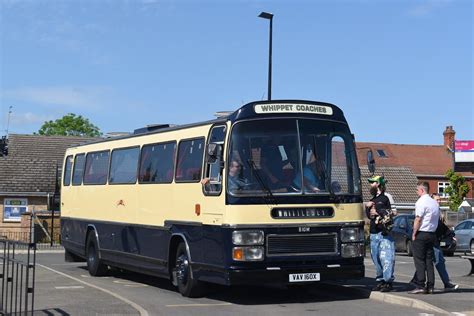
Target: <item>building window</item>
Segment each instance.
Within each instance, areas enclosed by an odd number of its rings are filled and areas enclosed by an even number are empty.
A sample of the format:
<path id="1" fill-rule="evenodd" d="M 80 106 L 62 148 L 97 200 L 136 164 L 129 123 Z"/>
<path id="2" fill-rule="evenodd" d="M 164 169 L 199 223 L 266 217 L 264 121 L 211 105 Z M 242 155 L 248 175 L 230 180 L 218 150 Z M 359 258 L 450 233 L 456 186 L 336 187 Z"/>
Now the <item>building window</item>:
<path id="1" fill-rule="evenodd" d="M 26 199 L 17 199 L 5 198 L 4 201 L 3 222 L 21 222 L 21 215 L 27 212 L 28 210 L 28 200 Z"/>
<path id="2" fill-rule="evenodd" d="M 440 196 L 441 197 L 448 197 L 448 194 L 445 193 L 446 188 L 449 187 L 449 182 L 438 182 L 438 193 Z"/>
<path id="3" fill-rule="evenodd" d="M 383 152 L 385 151 L 381 149 L 377 149 L 376 151 L 379 157 L 386 158 L 387 156 L 385 152 Z"/>

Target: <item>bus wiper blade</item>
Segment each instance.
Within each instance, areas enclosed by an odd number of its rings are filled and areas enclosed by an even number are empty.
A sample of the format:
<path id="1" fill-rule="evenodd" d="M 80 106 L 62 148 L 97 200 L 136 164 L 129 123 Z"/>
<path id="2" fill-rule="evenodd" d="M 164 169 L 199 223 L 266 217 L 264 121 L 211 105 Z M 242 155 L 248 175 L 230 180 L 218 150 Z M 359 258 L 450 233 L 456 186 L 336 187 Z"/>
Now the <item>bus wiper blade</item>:
<path id="1" fill-rule="evenodd" d="M 266 185 L 265 181 L 261 178 L 260 174 L 256 167 L 255 163 L 252 159 L 248 159 L 247 162 L 251 169 L 253 170 L 257 180 L 259 184 L 265 193 L 264 199 L 270 203 L 277 204 L 276 200 L 270 188 Z"/>

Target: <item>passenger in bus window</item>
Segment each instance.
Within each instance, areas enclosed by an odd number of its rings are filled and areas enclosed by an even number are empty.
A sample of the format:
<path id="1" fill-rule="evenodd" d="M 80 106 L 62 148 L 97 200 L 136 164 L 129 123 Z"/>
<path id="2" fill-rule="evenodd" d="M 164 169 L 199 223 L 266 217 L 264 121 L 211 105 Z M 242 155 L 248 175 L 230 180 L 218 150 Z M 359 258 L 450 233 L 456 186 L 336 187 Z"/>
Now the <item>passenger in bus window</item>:
<path id="1" fill-rule="evenodd" d="M 319 186 L 319 181 L 316 177 L 314 173 L 309 166 L 310 165 L 306 165 L 303 169 L 303 183 L 305 190 L 315 192 L 320 191 Z M 293 181 L 293 187 L 299 191 L 300 190 L 301 182 L 301 173 L 298 171 L 295 176 L 295 177 Z"/>
<path id="2" fill-rule="evenodd" d="M 263 172 L 263 176 L 270 189 L 279 189 L 285 187 L 283 181 L 283 165 L 284 165 L 282 157 L 276 141 L 268 141 L 264 143 L 261 149 L 261 158 L 260 165 Z"/>
<path id="3" fill-rule="evenodd" d="M 250 185 L 247 180 L 242 177 L 242 164 L 237 161 L 236 159 L 232 159 L 229 165 L 228 178 L 228 191 L 233 192 L 243 190 Z M 217 187 L 217 184 L 211 183 L 210 179 L 211 178 L 207 177 L 203 179 L 202 178 L 201 182 L 205 187 L 207 191 L 217 191 L 221 189 Z"/>
<path id="4" fill-rule="evenodd" d="M 247 185 L 248 187 L 248 182 L 242 176 L 242 164 L 239 163 L 236 159 L 232 159 L 230 165 L 229 163 L 228 180 L 228 190 L 231 192 L 239 191 L 245 189 Z"/>
<path id="5" fill-rule="evenodd" d="M 320 191 L 322 185 L 321 180 L 319 176 L 317 160 L 314 154 L 311 154 L 309 161 L 303 168 L 303 183 L 305 191 L 315 192 Z M 301 182 L 301 174 L 299 170 L 298 170 L 293 181 L 293 187 L 298 190 L 300 190 Z"/>

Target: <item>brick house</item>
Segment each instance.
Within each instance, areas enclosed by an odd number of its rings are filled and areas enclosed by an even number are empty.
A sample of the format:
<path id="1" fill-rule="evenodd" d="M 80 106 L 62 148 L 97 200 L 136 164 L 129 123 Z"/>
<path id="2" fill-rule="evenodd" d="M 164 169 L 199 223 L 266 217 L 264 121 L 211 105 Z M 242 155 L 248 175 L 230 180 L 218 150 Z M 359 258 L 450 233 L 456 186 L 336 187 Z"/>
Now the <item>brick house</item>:
<path id="1" fill-rule="evenodd" d="M 97 139 L 81 137 L 29 135 L 10 134 L 9 139 L 9 154 L 0 158 L 0 236 L 12 236 L 12 233 L 21 232 L 21 215 L 26 212 L 47 210 L 59 189 L 57 180 L 60 176 L 65 152 L 68 147 Z"/>
<path id="2" fill-rule="evenodd" d="M 417 197 L 415 193 L 416 182 L 414 183 L 412 178 L 407 179 L 407 181 L 389 181 L 394 177 L 401 177 L 401 174 L 393 173 L 386 173 L 387 168 L 408 168 L 416 178 L 417 181 L 427 181 L 430 185 L 430 193 L 439 193 L 442 197 L 446 197 L 445 189 L 449 184 L 445 174 L 448 169 L 454 169 L 454 157 L 452 149 L 455 137 L 455 132 L 451 126 L 447 126 L 443 134 L 444 138 L 444 145 L 417 145 L 356 142 L 359 163 L 361 166 L 361 171 L 367 168 L 367 152 L 369 148 L 373 151 L 376 163 L 376 173 L 379 174 L 383 172 L 388 180 L 387 192 L 402 190 L 407 193 L 407 188 L 402 189 L 397 186 L 409 187 L 413 194 L 403 196 L 400 202 L 397 195 L 393 193 L 396 203 L 401 202 L 416 202 Z M 466 181 L 470 188 L 467 198 L 471 200 L 474 196 L 473 188 L 474 180 L 474 169 L 469 172 L 457 172 L 466 178 Z"/>

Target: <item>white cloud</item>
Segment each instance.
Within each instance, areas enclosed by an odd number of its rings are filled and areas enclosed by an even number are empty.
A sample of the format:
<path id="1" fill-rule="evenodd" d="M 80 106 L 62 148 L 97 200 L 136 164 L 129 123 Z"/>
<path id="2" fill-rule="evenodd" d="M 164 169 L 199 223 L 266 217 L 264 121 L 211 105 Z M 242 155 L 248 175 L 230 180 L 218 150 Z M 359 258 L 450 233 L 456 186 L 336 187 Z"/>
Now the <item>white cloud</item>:
<path id="1" fill-rule="evenodd" d="M 12 113 L 10 124 L 11 126 L 16 125 L 27 125 L 34 124 L 43 123 L 46 121 L 53 120 L 54 118 L 53 116 L 49 115 L 36 114 L 34 113 L 28 112 L 26 113 Z"/>
<path id="2" fill-rule="evenodd" d="M 422 17 L 430 15 L 432 13 L 437 10 L 442 8 L 452 2 L 452 0 L 421 0 L 423 1 L 419 1 L 419 4 L 409 9 L 407 13 L 411 16 L 416 17 Z"/>
<path id="3" fill-rule="evenodd" d="M 25 87 L 17 89 L 9 90 L 4 91 L 2 97 L 20 101 L 24 101 L 42 105 L 53 106 L 58 106 L 70 108 L 96 108 L 101 106 L 101 100 L 103 96 L 108 89 L 103 87 L 80 87 L 60 86 L 58 87 Z"/>

